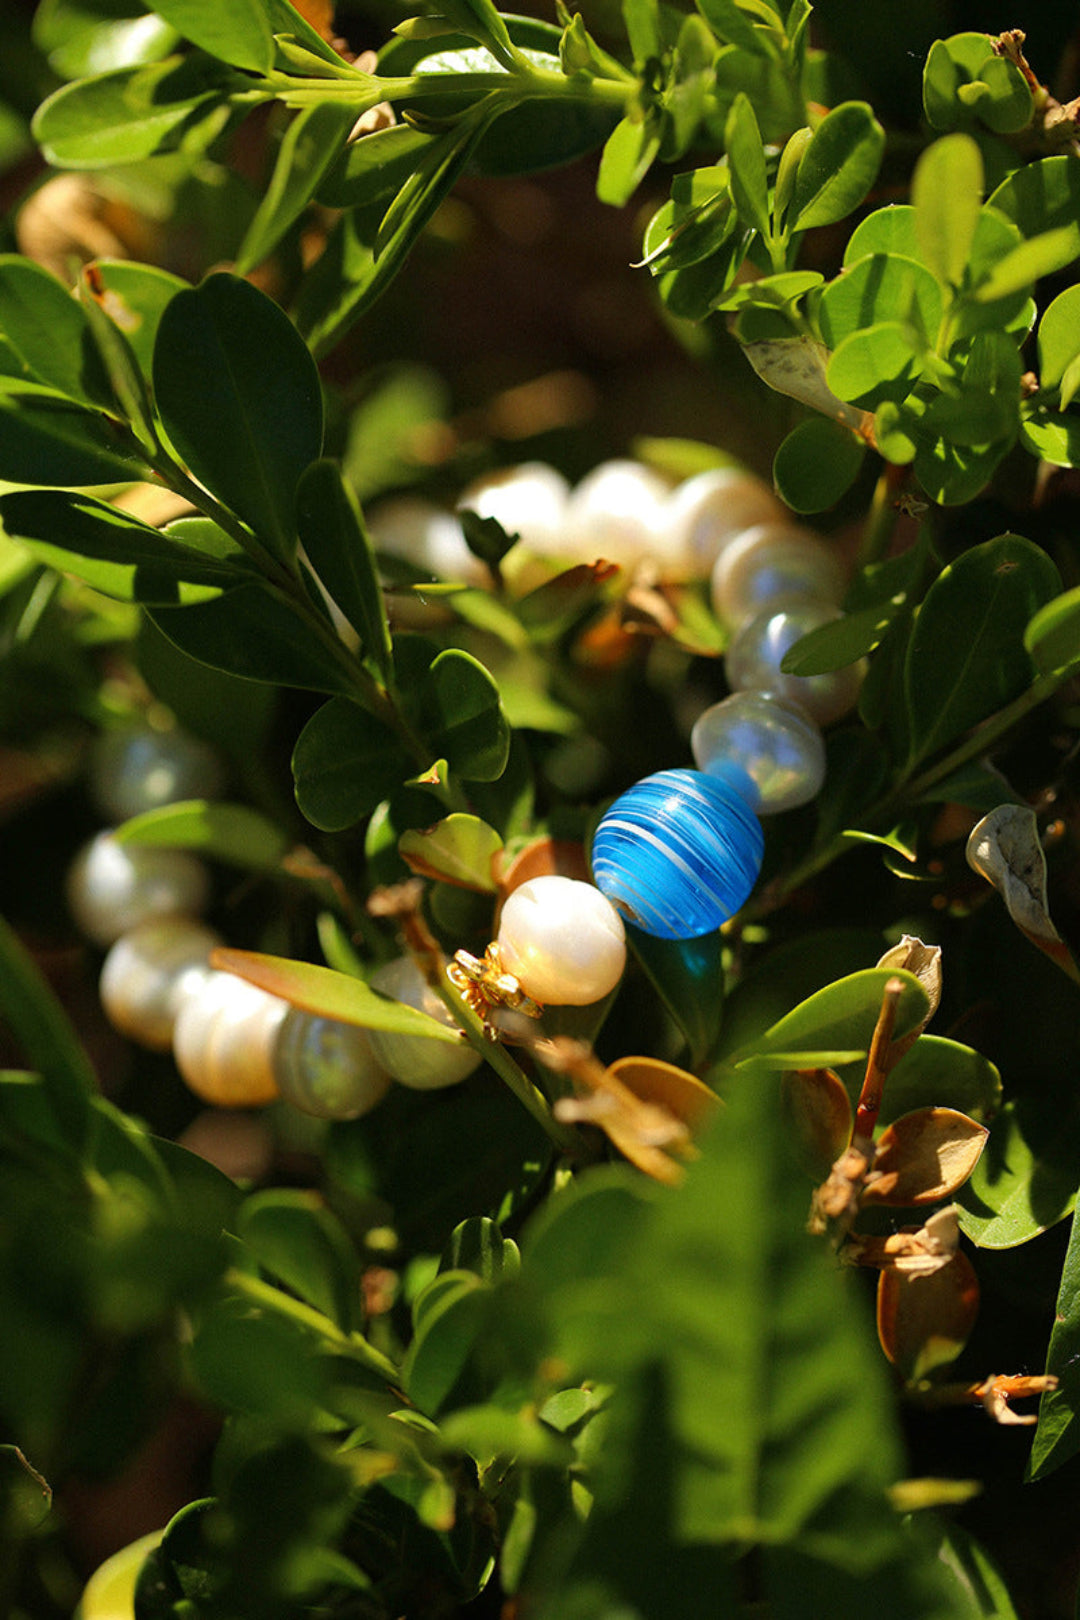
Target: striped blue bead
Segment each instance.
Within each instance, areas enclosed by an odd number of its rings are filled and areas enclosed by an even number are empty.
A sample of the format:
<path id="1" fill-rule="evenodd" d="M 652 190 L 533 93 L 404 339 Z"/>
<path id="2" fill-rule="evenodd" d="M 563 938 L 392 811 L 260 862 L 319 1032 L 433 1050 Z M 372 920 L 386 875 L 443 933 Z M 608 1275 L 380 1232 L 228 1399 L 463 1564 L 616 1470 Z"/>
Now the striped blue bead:
<path id="1" fill-rule="evenodd" d="M 597 827 L 591 855 L 594 882 L 625 918 L 651 936 L 669 939 L 688 939 L 713 931 L 737 911 L 749 896 L 760 870 L 764 843 L 761 825 L 745 801 L 726 781 L 687 768 L 659 772 L 638 782 L 611 805 Z"/>

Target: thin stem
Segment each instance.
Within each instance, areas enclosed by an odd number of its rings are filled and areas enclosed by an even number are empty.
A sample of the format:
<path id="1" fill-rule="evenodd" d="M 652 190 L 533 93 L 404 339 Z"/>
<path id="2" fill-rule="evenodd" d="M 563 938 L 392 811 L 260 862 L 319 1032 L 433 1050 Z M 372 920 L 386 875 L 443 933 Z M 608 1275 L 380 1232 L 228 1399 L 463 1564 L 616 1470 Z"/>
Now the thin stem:
<path id="1" fill-rule="evenodd" d="M 888 980 L 884 988 L 882 1003 L 867 1059 L 866 1071 L 855 1114 L 850 1145 L 857 1146 L 864 1142 L 871 1142 L 883 1099 L 884 1084 L 895 1059 L 890 1057 L 897 1014 L 904 987 L 903 981 L 895 978 Z"/>

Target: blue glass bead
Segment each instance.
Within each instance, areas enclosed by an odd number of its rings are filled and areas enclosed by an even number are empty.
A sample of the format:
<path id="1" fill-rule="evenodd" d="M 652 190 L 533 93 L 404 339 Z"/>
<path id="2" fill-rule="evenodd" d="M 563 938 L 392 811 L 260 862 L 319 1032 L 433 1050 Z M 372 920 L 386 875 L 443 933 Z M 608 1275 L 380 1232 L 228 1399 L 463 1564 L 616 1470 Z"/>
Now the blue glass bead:
<path id="1" fill-rule="evenodd" d="M 596 828 L 591 857 L 595 884 L 625 918 L 651 936 L 669 939 L 689 939 L 714 931 L 738 910 L 749 896 L 760 870 L 764 842 L 761 826 L 744 799 L 727 782 L 692 769 L 661 771 L 638 782 L 612 804 Z"/>

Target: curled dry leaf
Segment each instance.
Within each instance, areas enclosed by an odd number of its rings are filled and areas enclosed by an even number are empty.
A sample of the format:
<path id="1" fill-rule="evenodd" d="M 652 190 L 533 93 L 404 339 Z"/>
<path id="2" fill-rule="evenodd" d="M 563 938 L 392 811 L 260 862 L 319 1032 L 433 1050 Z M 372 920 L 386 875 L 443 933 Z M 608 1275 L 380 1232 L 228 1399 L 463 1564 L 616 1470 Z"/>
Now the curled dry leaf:
<path id="1" fill-rule="evenodd" d="M 852 1107 L 847 1091 L 839 1077 L 830 1068 L 785 1072 L 781 1085 L 781 1102 L 785 1117 L 791 1129 L 800 1162 L 816 1181 L 824 1178 L 849 1141 L 852 1125 Z"/>
<path id="2" fill-rule="evenodd" d="M 959 1226 L 956 1206 L 949 1206 L 932 1214 L 920 1229 L 903 1229 L 884 1238 L 854 1233 L 840 1250 L 840 1259 L 844 1264 L 875 1266 L 882 1270 L 895 1270 L 910 1275 L 929 1275 L 950 1263 L 958 1248 Z"/>
<path id="3" fill-rule="evenodd" d="M 929 1005 L 926 1016 L 919 1027 L 892 1045 L 890 1067 L 912 1046 L 936 1012 L 940 1003 L 942 982 L 941 951 L 940 946 L 929 946 L 916 937 L 904 934 L 899 943 L 884 953 L 876 965 L 880 968 L 908 971 L 919 980 L 927 994 Z"/>
<path id="4" fill-rule="evenodd" d="M 816 1235 L 823 1234 L 831 1223 L 839 1223 L 841 1237 L 857 1213 L 862 1189 L 869 1166 L 869 1160 L 859 1146 L 853 1144 L 839 1156 L 823 1184 L 814 1190 L 807 1230 Z"/>
<path id="5" fill-rule="evenodd" d="M 1000 893 L 1014 923 L 1026 937 L 1072 977 L 1080 982 L 1080 970 L 1053 924 L 1048 911 L 1046 862 L 1034 812 L 1027 806 L 1004 804 L 992 811 L 973 827 L 966 849 L 967 863 Z"/>
<path id="6" fill-rule="evenodd" d="M 862 1203 L 902 1207 L 932 1203 L 955 1194 L 975 1169 L 989 1131 L 961 1112 L 945 1108 L 925 1108 L 903 1116 L 881 1133 L 861 1196 Z"/>
<path id="7" fill-rule="evenodd" d="M 974 1269 L 964 1252 L 958 1250 L 947 1264 L 928 1274 L 910 1274 L 894 1269 L 881 1271 L 877 1296 L 877 1322 L 879 1338 L 884 1353 L 909 1382 L 915 1382 L 956 1358 L 969 1336 L 978 1311 L 979 1289 Z"/>

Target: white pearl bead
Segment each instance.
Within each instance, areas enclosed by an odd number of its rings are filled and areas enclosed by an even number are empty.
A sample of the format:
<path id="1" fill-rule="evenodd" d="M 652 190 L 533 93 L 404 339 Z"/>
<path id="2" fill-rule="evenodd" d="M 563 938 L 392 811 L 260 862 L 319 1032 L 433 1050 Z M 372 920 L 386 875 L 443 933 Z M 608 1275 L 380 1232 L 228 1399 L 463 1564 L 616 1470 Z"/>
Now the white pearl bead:
<path id="1" fill-rule="evenodd" d="M 209 971 L 208 959 L 212 949 L 223 943 L 218 933 L 187 915 L 147 919 L 120 937 L 105 957 L 100 980 L 100 994 L 105 1013 L 118 1031 L 149 1048 L 168 1050 L 180 1005 L 187 995 L 196 993 Z"/>
<path id="2" fill-rule="evenodd" d="M 783 674 L 778 666 L 790 648 L 807 633 L 842 616 L 837 609 L 827 603 L 808 601 L 764 611 L 744 624 L 728 648 L 724 664 L 728 683 L 734 691 L 766 690 L 800 706 L 822 727 L 849 712 L 855 704 L 866 667 L 866 660 L 829 673 L 805 677 Z"/>
<path id="3" fill-rule="evenodd" d="M 180 1004 L 173 1035 L 173 1051 L 177 1067 L 190 1089 L 207 1102 L 226 1108 L 259 1106 L 274 1100 L 279 1092 L 273 1059 L 278 1031 L 290 1005 L 232 974 L 217 971 L 209 973 L 195 993 L 187 995 Z"/>
<path id="4" fill-rule="evenodd" d="M 462 1037 L 461 1045 L 452 1045 L 423 1036 L 373 1029 L 369 1031 L 370 1043 L 377 1061 L 400 1083 L 413 1089 L 436 1089 L 460 1083 L 480 1065 L 481 1057 Z M 383 965 L 371 976 L 370 987 L 424 1013 L 448 1027 L 458 1028 L 451 1014 L 428 984 L 414 959 L 405 956 Z"/>
<path id="5" fill-rule="evenodd" d="M 462 580 L 471 583 L 485 583 L 489 577 L 484 564 L 469 550 L 458 517 L 419 497 L 400 497 L 378 504 L 367 519 L 368 530 L 376 550 L 410 563 L 419 570 L 442 580 Z"/>
<path id="6" fill-rule="evenodd" d="M 625 568 L 633 568 L 650 556 L 661 563 L 668 550 L 664 513 L 670 485 L 656 472 L 631 460 L 614 460 L 599 464 L 572 491 L 567 502 L 565 528 L 559 552 L 573 562 L 591 562 L 601 558 Z"/>
<path id="7" fill-rule="evenodd" d="M 115 822 L 186 799 L 218 797 L 225 781 L 222 765 L 214 751 L 200 740 L 178 729 L 163 732 L 140 726 L 101 733 L 94 746 L 90 766 L 90 791 L 100 813 Z"/>
<path id="8" fill-rule="evenodd" d="M 555 469 L 542 462 L 531 462 L 490 474 L 470 484 L 457 501 L 458 510 L 467 509 L 475 512 L 482 518 L 495 518 L 509 536 L 519 535 L 522 544 L 537 553 L 544 554 L 557 548 L 564 523 L 569 487 L 567 480 Z"/>
<path id="9" fill-rule="evenodd" d="M 777 813 L 811 801 L 821 789 L 825 778 L 826 762 L 824 742 L 820 729 L 808 713 L 769 691 L 739 691 L 706 709 L 695 723 L 690 736 L 691 751 L 700 770 L 728 781 L 747 798 L 757 815 Z"/>
<path id="10" fill-rule="evenodd" d="M 668 530 L 673 555 L 680 559 L 686 577 L 703 579 L 708 577 L 721 550 L 738 535 L 755 525 L 783 523 L 787 517 L 786 510 L 764 482 L 735 468 L 718 468 L 705 471 L 683 482 L 668 496 L 664 520 Z"/>
<path id="11" fill-rule="evenodd" d="M 734 538 L 720 553 L 713 571 L 711 585 L 713 605 L 718 617 L 734 628 L 759 613 L 790 599 L 809 599 L 838 605 L 845 589 L 845 571 L 829 546 L 809 531 L 789 524 L 761 524 Z"/>
<path id="12" fill-rule="evenodd" d="M 512 891 L 503 905 L 497 942 L 504 967 L 535 1001 L 556 1005 L 589 1005 L 606 996 L 619 982 L 627 959 L 623 922 L 609 900 L 594 885 L 554 874 L 531 879 Z"/>
<path id="13" fill-rule="evenodd" d="M 317 1016 L 291 1006 L 278 1030 L 274 1061 L 275 1073 L 281 1097 L 298 1109 L 312 1116 L 330 1119 L 354 1119 L 367 1113 L 384 1097 L 391 1083 L 391 1076 L 378 1064 L 371 1047 L 369 1032 L 360 1027 Z"/>
<path id="14" fill-rule="evenodd" d="M 67 893 L 71 912 L 80 930 L 101 947 L 108 946 L 147 918 L 180 912 L 197 915 L 209 900 L 209 874 L 201 861 L 186 852 L 149 846 L 122 846 L 106 831 L 93 838 L 77 855 L 68 874 Z"/>

